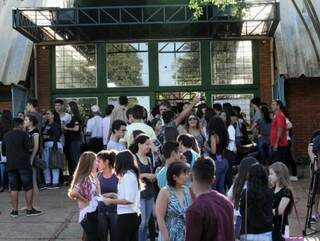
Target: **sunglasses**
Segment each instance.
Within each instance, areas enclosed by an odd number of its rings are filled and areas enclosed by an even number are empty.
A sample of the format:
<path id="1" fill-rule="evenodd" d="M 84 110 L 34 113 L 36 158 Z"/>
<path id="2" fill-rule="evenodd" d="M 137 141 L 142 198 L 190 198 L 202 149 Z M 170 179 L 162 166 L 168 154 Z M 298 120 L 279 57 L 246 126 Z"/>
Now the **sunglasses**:
<path id="1" fill-rule="evenodd" d="M 197 120 L 197 118 L 190 118 L 187 120 L 192 121 L 193 120 Z"/>

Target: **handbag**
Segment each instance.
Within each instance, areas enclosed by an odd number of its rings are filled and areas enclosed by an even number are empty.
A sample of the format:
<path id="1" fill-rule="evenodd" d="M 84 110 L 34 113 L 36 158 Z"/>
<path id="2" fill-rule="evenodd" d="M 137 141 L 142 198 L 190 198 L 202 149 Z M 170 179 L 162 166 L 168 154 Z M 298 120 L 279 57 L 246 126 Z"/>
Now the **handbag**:
<path id="1" fill-rule="evenodd" d="M 50 148 L 49 149 L 49 168 L 52 169 L 62 169 L 64 166 L 64 158 L 61 156 L 63 155 L 61 151 L 58 147 L 57 142 L 54 142 L 53 146 Z"/>

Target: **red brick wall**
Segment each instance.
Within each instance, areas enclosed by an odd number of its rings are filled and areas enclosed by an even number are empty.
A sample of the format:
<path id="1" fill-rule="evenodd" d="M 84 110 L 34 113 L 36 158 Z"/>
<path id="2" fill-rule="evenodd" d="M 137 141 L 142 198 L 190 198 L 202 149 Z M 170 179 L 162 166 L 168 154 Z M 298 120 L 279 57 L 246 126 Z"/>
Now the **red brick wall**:
<path id="1" fill-rule="evenodd" d="M 262 101 L 267 103 L 270 104 L 272 100 L 272 82 L 271 77 L 272 73 L 271 71 L 273 67 L 273 66 L 270 65 L 272 64 L 270 56 L 270 48 L 271 42 L 268 40 L 261 40 L 263 41 L 259 41 L 259 59 L 260 67 L 259 65 L 260 75 L 260 96 Z"/>
<path id="2" fill-rule="evenodd" d="M 37 98 L 39 102 L 39 111 L 42 111 L 42 109 L 48 109 L 50 106 L 50 47 L 46 46 L 39 46 L 37 49 Z"/>
<path id="3" fill-rule="evenodd" d="M 11 110 L 12 107 L 11 102 L 12 101 L 0 101 L 0 111 L 7 110 Z"/>
<path id="4" fill-rule="evenodd" d="M 295 147 L 295 151 L 297 155 L 302 156 L 307 155 L 307 146 L 311 135 L 316 129 L 320 129 L 320 78 L 300 78 L 298 79 L 287 79 L 285 87 L 286 91 L 286 97 L 288 108 L 289 116 L 293 124 L 293 135 Z"/>

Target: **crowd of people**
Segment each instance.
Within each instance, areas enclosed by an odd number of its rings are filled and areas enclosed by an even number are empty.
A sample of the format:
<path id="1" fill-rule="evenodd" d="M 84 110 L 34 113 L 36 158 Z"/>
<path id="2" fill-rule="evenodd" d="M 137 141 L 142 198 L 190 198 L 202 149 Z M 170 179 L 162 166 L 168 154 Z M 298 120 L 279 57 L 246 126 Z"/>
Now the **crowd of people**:
<path id="1" fill-rule="evenodd" d="M 33 99 L 27 100 L 25 112 L 20 112 L 16 118 L 12 118 L 10 110 L 3 111 L 0 122 L 1 160 L 0 164 L 1 191 L 8 187 L 10 192 L 12 204 L 11 217 L 19 216 L 18 199 L 18 191 L 25 190 L 26 208 L 26 216 L 42 215 L 38 196 L 41 189 L 58 189 L 64 184 L 70 185 L 68 196 L 79 203 L 79 221 L 84 231 L 84 241 L 136 241 L 156 240 L 167 241 L 246 240 L 281 241 L 288 235 L 288 217 L 294 207 L 294 197 L 290 182 L 298 180 L 291 139 L 292 125 L 280 100 L 274 100 L 270 107 L 258 98 L 251 99 L 251 118 L 247 118 L 239 106 L 233 106 L 229 103 L 214 103 L 213 107 L 208 106 L 197 94 L 192 101 L 178 106 L 171 106 L 168 102 L 164 102 L 154 108 L 150 114 L 144 107 L 137 105 L 128 108 L 128 99 L 124 96 L 119 97 L 119 106 L 106 105 L 104 118 L 98 105 L 91 106 L 91 117 L 85 122 L 75 101 L 65 103 L 60 99 L 55 99 L 54 108 L 40 114 L 37 110 L 37 101 Z M 317 222 L 318 214 L 316 209 L 313 217 Z M 67 164 L 67 173 L 64 163 L 65 159 Z"/>

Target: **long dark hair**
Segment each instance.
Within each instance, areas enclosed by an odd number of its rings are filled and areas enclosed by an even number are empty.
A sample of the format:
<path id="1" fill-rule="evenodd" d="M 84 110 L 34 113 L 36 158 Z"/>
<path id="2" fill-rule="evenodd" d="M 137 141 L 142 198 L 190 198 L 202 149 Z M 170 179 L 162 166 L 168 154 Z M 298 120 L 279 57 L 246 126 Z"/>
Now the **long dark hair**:
<path id="1" fill-rule="evenodd" d="M 254 164 L 258 163 L 258 162 L 255 158 L 251 157 L 247 157 L 243 159 L 242 158 L 239 168 L 239 172 L 236 177 L 234 181 L 233 191 L 232 196 L 233 194 L 234 205 L 237 210 L 239 207 L 241 195 L 245 182 L 247 179 L 249 168 Z"/>
<path id="2" fill-rule="evenodd" d="M 260 109 L 263 115 L 264 119 L 266 123 L 271 123 L 271 120 L 269 110 L 267 106 L 262 106 Z"/>
<path id="3" fill-rule="evenodd" d="M 81 118 L 80 113 L 77 103 L 74 101 L 72 101 L 68 103 L 70 107 L 72 113 L 80 122 Z"/>
<path id="4" fill-rule="evenodd" d="M 215 117 L 211 118 L 207 126 L 207 131 L 209 139 L 210 141 L 210 137 L 215 134 L 216 135 L 219 137 L 219 145 L 221 146 L 222 150 L 225 150 L 227 147 L 229 143 L 229 138 L 227 129 L 225 124 L 221 118 L 217 116 L 213 116 Z"/>
<path id="5" fill-rule="evenodd" d="M 122 176 L 128 171 L 133 171 L 136 176 L 136 177 L 139 189 L 140 188 L 139 177 L 139 170 L 137 165 L 135 162 L 134 157 L 131 151 L 127 150 L 126 150 L 119 152 L 116 156 L 115 171 L 117 175 Z"/>
<path id="6" fill-rule="evenodd" d="M 143 134 L 139 134 L 134 140 L 134 142 L 131 146 L 130 144 L 129 150 L 134 154 L 136 154 L 139 150 L 139 144 L 143 144 L 147 142 L 146 141 L 150 139 L 147 135 Z"/>
<path id="7" fill-rule="evenodd" d="M 189 120 L 190 116 L 195 116 L 193 117 L 197 120 L 197 124 L 196 127 L 199 131 L 200 127 L 200 119 L 197 115 L 193 114 L 190 114 L 187 119 L 186 124 L 186 128 L 188 132 L 190 125 L 189 124 Z"/>
<path id="8" fill-rule="evenodd" d="M 11 130 L 12 130 L 13 126 L 13 122 L 12 115 L 10 110 L 3 110 L 0 120 L 0 125 L 4 132 L 7 132 Z M 2 133 L 4 134 L 6 133 Z"/>
<path id="9" fill-rule="evenodd" d="M 259 204 L 264 202 L 258 202 L 263 200 L 264 199 L 266 195 L 266 191 L 269 189 L 269 185 L 268 176 L 266 169 L 260 164 L 254 164 L 249 168 L 248 179 L 248 193 L 249 191 L 251 197 L 254 197 L 256 201 L 255 203 L 259 206 Z"/>

